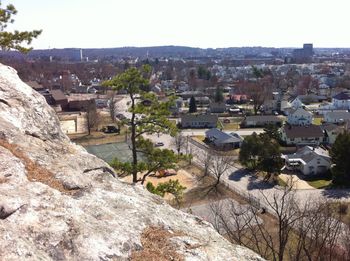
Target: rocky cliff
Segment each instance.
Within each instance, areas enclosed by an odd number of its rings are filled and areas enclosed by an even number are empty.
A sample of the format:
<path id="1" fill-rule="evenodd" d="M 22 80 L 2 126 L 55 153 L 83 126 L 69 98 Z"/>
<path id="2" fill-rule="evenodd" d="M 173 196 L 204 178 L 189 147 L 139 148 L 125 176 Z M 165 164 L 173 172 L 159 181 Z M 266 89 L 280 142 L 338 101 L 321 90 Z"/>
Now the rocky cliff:
<path id="1" fill-rule="evenodd" d="M 217 233 L 209 224 L 194 216 L 173 209 L 160 198 L 149 193 L 139 186 L 125 184 L 114 177 L 114 172 L 102 161 L 86 152 L 83 148 L 72 143 L 61 131 L 58 120 L 53 110 L 46 104 L 45 99 L 20 80 L 15 70 L 0 64 L 0 260 L 158 260 L 263 260 L 257 255 L 248 249 L 232 245 Z"/>

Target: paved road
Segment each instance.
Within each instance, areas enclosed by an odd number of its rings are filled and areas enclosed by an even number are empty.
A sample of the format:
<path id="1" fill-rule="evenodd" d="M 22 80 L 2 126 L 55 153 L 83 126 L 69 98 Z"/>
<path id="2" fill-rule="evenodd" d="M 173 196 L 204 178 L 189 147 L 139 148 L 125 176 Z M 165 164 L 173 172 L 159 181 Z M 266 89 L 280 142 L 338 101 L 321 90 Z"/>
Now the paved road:
<path id="1" fill-rule="evenodd" d="M 283 193 L 283 188 L 268 184 L 260 179 L 253 176 L 241 167 L 237 165 L 231 167 L 222 177 L 222 183 L 223 183 L 232 190 L 246 197 L 251 196 L 261 201 L 262 204 L 269 209 L 266 204 L 264 197 L 271 202 L 276 198 L 280 198 Z M 305 204 L 309 200 L 314 200 L 325 199 L 350 201 L 350 189 L 341 190 L 309 189 L 305 189 L 301 190 L 296 190 L 296 197 L 301 205 Z M 194 157 L 195 163 L 202 166 L 204 154 L 203 149 L 196 146 L 189 142 L 190 152 Z"/>
<path id="2" fill-rule="evenodd" d="M 222 176 L 222 182 L 231 189 L 243 195 L 247 196 L 248 194 L 263 201 L 264 196 L 271 202 L 275 197 L 279 198 L 282 194 L 282 188 L 270 185 L 251 175 L 239 166 L 233 166 Z M 350 189 L 343 190 L 306 189 L 302 190 L 297 190 L 296 195 L 302 204 L 309 200 L 322 199 L 337 199 L 350 201 Z M 194 156 L 194 160 L 198 165 L 202 165 L 202 160 L 204 153 L 203 149 L 188 142 L 188 146 L 184 146 L 183 153 L 190 153 Z M 172 136 L 162 134 L 160 135 L 154 134 L 145 136 L 155 142 L 163 142 L 165 148 L 175 149 Z M 118 111 L 120 111 L 127 116 L 130 114 L 127 110 L 127 103 L 130 99 L 126 96 L 118 102 Z M 188 129 L 180 131 L 186 136 L 199 135 L 205 135 L 205 129 Z M 239 135 L 244 136 L 250 135 L 254 132 L 259 133 L 263 132 L 263 129 L 259 128 L 253 129 L 243 129 L 236 131 Z"/>
<path id="3" fill-rule="evenodd" d="M 255 128 L 251 129 L 241 129 L 234 131 L 224 131 L 228 133 L 234 132 L 240 135 L 241 136 L 247 136 L 252 135 L 253 131 L 254 132 L 258 134 L 262 133 L 265 131 L 261 128 Z M 205 135 L 205 132 L 209 129 L 184 129 L 180 131 L 182 132 L 181 133 L 186 136 Z"/>

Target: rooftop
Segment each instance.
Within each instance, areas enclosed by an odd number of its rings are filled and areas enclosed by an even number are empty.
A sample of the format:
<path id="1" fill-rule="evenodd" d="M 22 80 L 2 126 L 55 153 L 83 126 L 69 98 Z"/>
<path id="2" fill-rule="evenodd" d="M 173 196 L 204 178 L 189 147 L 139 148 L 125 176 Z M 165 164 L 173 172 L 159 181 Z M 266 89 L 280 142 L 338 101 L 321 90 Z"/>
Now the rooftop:
<path id="1" fill-rule="evenodd" d="M 294 138 L 303 137 L 301 138 L 323 137 L 323 132 L 320 126 L 316 125 L 302 126 L 298 126 L 286 125 L 282 127 L 285 132 L 287 137 L 290 138 Z"/>

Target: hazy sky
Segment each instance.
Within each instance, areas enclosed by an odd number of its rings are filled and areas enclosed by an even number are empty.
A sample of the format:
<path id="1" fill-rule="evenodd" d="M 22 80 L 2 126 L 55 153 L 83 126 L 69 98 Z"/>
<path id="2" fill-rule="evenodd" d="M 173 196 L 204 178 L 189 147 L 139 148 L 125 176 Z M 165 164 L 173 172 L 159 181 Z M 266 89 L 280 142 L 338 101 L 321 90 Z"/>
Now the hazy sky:
<path id="1" fill-rule="evenodd" d="M 350 0 L 176 0 L 7 0 L 3 0 L 3 4 L 12 3 L 19 11 L 15 18 L 14 28 L 22 30 L 43 29 L 43 34 L 32 43 L 35 48 L 58 48 L 69 47 L 90 48 L 132 46 L 178 45 L 207 48 L 251 46 L 286 47 L 301 47 L 303 43 L 314 43 L 314 47 L 350 47 L 350 35 L 349 31 L 350 23 Z"/>

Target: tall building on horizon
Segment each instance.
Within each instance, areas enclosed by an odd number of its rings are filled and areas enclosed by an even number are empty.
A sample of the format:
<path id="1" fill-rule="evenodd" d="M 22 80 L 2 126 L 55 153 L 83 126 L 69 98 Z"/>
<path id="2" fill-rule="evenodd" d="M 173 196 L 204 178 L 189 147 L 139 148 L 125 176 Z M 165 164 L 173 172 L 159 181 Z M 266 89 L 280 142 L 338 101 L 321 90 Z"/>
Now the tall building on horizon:
<path id="1" fill-rule="evenodd" d="M 294 61 L 297 62 L 307 62 L 311 61 L 312 57 L 314 53 L 313 48 L 313 44 L 311 43 L 305 43 L 304 42 L 303 47 L 304 48 L 298 49 L 293 50 L 293 52 L 292 56 Z"/>

